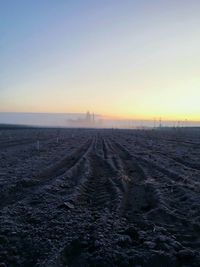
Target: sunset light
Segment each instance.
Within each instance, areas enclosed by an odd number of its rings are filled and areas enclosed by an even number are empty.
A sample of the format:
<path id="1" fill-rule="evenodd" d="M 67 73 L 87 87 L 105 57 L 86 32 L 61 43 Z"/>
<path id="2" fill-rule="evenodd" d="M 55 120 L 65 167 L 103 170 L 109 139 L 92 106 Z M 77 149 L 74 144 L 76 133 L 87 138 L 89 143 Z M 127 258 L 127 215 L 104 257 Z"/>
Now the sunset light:
<path id="1" fill-rule="evenodd" d="M 60 1 L 56 4 L 52 1 L 10 1 L 1 2 L 0 16 L 1 24 L 1 64 L 0 112 L 36 112 L 59 113 L 83 113 L 87 110 L 92 110 L 96 113 L 106 116 L 113 116 L 121 118 L 135 118 L 152 119 L 156 117 L 162 117 L 166 119 L 176 119 L 200 120 L 200 80 L 199 76 L 200 58 L 200 31 L 199 27 L 200 21 L 200 1 L 182 1 L 126 1 Z"/>

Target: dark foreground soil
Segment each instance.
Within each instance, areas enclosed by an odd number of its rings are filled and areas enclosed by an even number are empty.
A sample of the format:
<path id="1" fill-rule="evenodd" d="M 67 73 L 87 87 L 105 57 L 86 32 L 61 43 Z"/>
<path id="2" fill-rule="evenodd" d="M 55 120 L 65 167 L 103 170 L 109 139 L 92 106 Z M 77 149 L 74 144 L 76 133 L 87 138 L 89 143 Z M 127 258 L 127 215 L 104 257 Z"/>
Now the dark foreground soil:
<path id="1" fill-rule="evenodd" d="M 200 129 L 123 130 L 15 129 L 1 129 L 0 131 L 0 267 L 25 266 L 66 267 L 95 266 L 100 267 L 109 266 L 162 267 L 169 266 L 200 267 Z"/>

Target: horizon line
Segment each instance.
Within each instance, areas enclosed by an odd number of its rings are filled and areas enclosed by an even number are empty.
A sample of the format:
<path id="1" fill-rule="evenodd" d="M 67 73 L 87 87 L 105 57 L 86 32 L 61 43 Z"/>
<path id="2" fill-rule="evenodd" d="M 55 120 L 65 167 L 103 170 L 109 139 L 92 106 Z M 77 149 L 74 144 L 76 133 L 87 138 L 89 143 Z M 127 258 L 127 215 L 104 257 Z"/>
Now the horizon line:
<path id="1" fill-rule="evenodd" d="M 199 120 L 193 119 L 189 119 L 186 117 L 185 119 L 177 118 L 176 119 L 172 118 L 168 118 L 160 116 L 161 115 L 156 116 L 152 116 L 152 118 L 146 117 L 131 117 L 119 115 L 120 116 L 114 115 L 106 115 L 93 112 L 90 112 L 90 114 L 94 114 L 96 116 L 100 116 L 105 120 L 109 120 L 128 121 L 132 121 L 130 120 L 139 121 L 153 121 L 157 122 L 160 121 L 161 123 L 165 121 L 178 122 L 195 122 L 199 123 L 200 122 L 200 118 Z M 13 111 L 0 111 L 0 114 L 33 114 L 60 115 L 84 115 L 89 111 L 83 112 L 39 112 Z"/>

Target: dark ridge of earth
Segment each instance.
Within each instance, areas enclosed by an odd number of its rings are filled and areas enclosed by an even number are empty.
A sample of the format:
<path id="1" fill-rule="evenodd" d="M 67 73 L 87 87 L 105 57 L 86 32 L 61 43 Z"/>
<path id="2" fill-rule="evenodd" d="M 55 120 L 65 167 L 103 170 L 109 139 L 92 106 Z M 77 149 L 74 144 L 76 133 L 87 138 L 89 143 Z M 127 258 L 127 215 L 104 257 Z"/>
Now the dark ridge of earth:
<path id="1" fill-rule="evenodd" d="M 0 129 L 0 267 L 26 266 L 63 267 L 93 266 L 98 267 L 116 266 L 157 267 L 173 266 L 182 267 L 200 267 L 200 130 L 194 129 L 134 130 L 34 129 L 23 129 Z"/>

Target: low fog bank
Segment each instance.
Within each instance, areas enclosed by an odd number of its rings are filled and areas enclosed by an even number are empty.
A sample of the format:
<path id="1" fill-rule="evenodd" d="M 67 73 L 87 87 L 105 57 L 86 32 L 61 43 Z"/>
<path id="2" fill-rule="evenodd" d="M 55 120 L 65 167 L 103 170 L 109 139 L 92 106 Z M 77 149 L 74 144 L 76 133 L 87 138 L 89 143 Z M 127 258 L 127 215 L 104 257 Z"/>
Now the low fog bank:
<path id="1" fill-rule="evenodd" d="M 128 129 L 137 128 L 144 128 L 167 127 L 183 127 L 200 126 L 200 122 L 196 122 L 187 120 L 181 121 L 165 121 L 160 119 L 144 120 L 120 120 L 114 119 L 116 120 L 108 119 L 101 115 L 88 112 L 86 113 L 24 113 L 4 112 L 0 112 L 0 124 L 5 124 L 26 125 L 30 126 L 59 127 L 89 128 L 124 128 Z"/>

